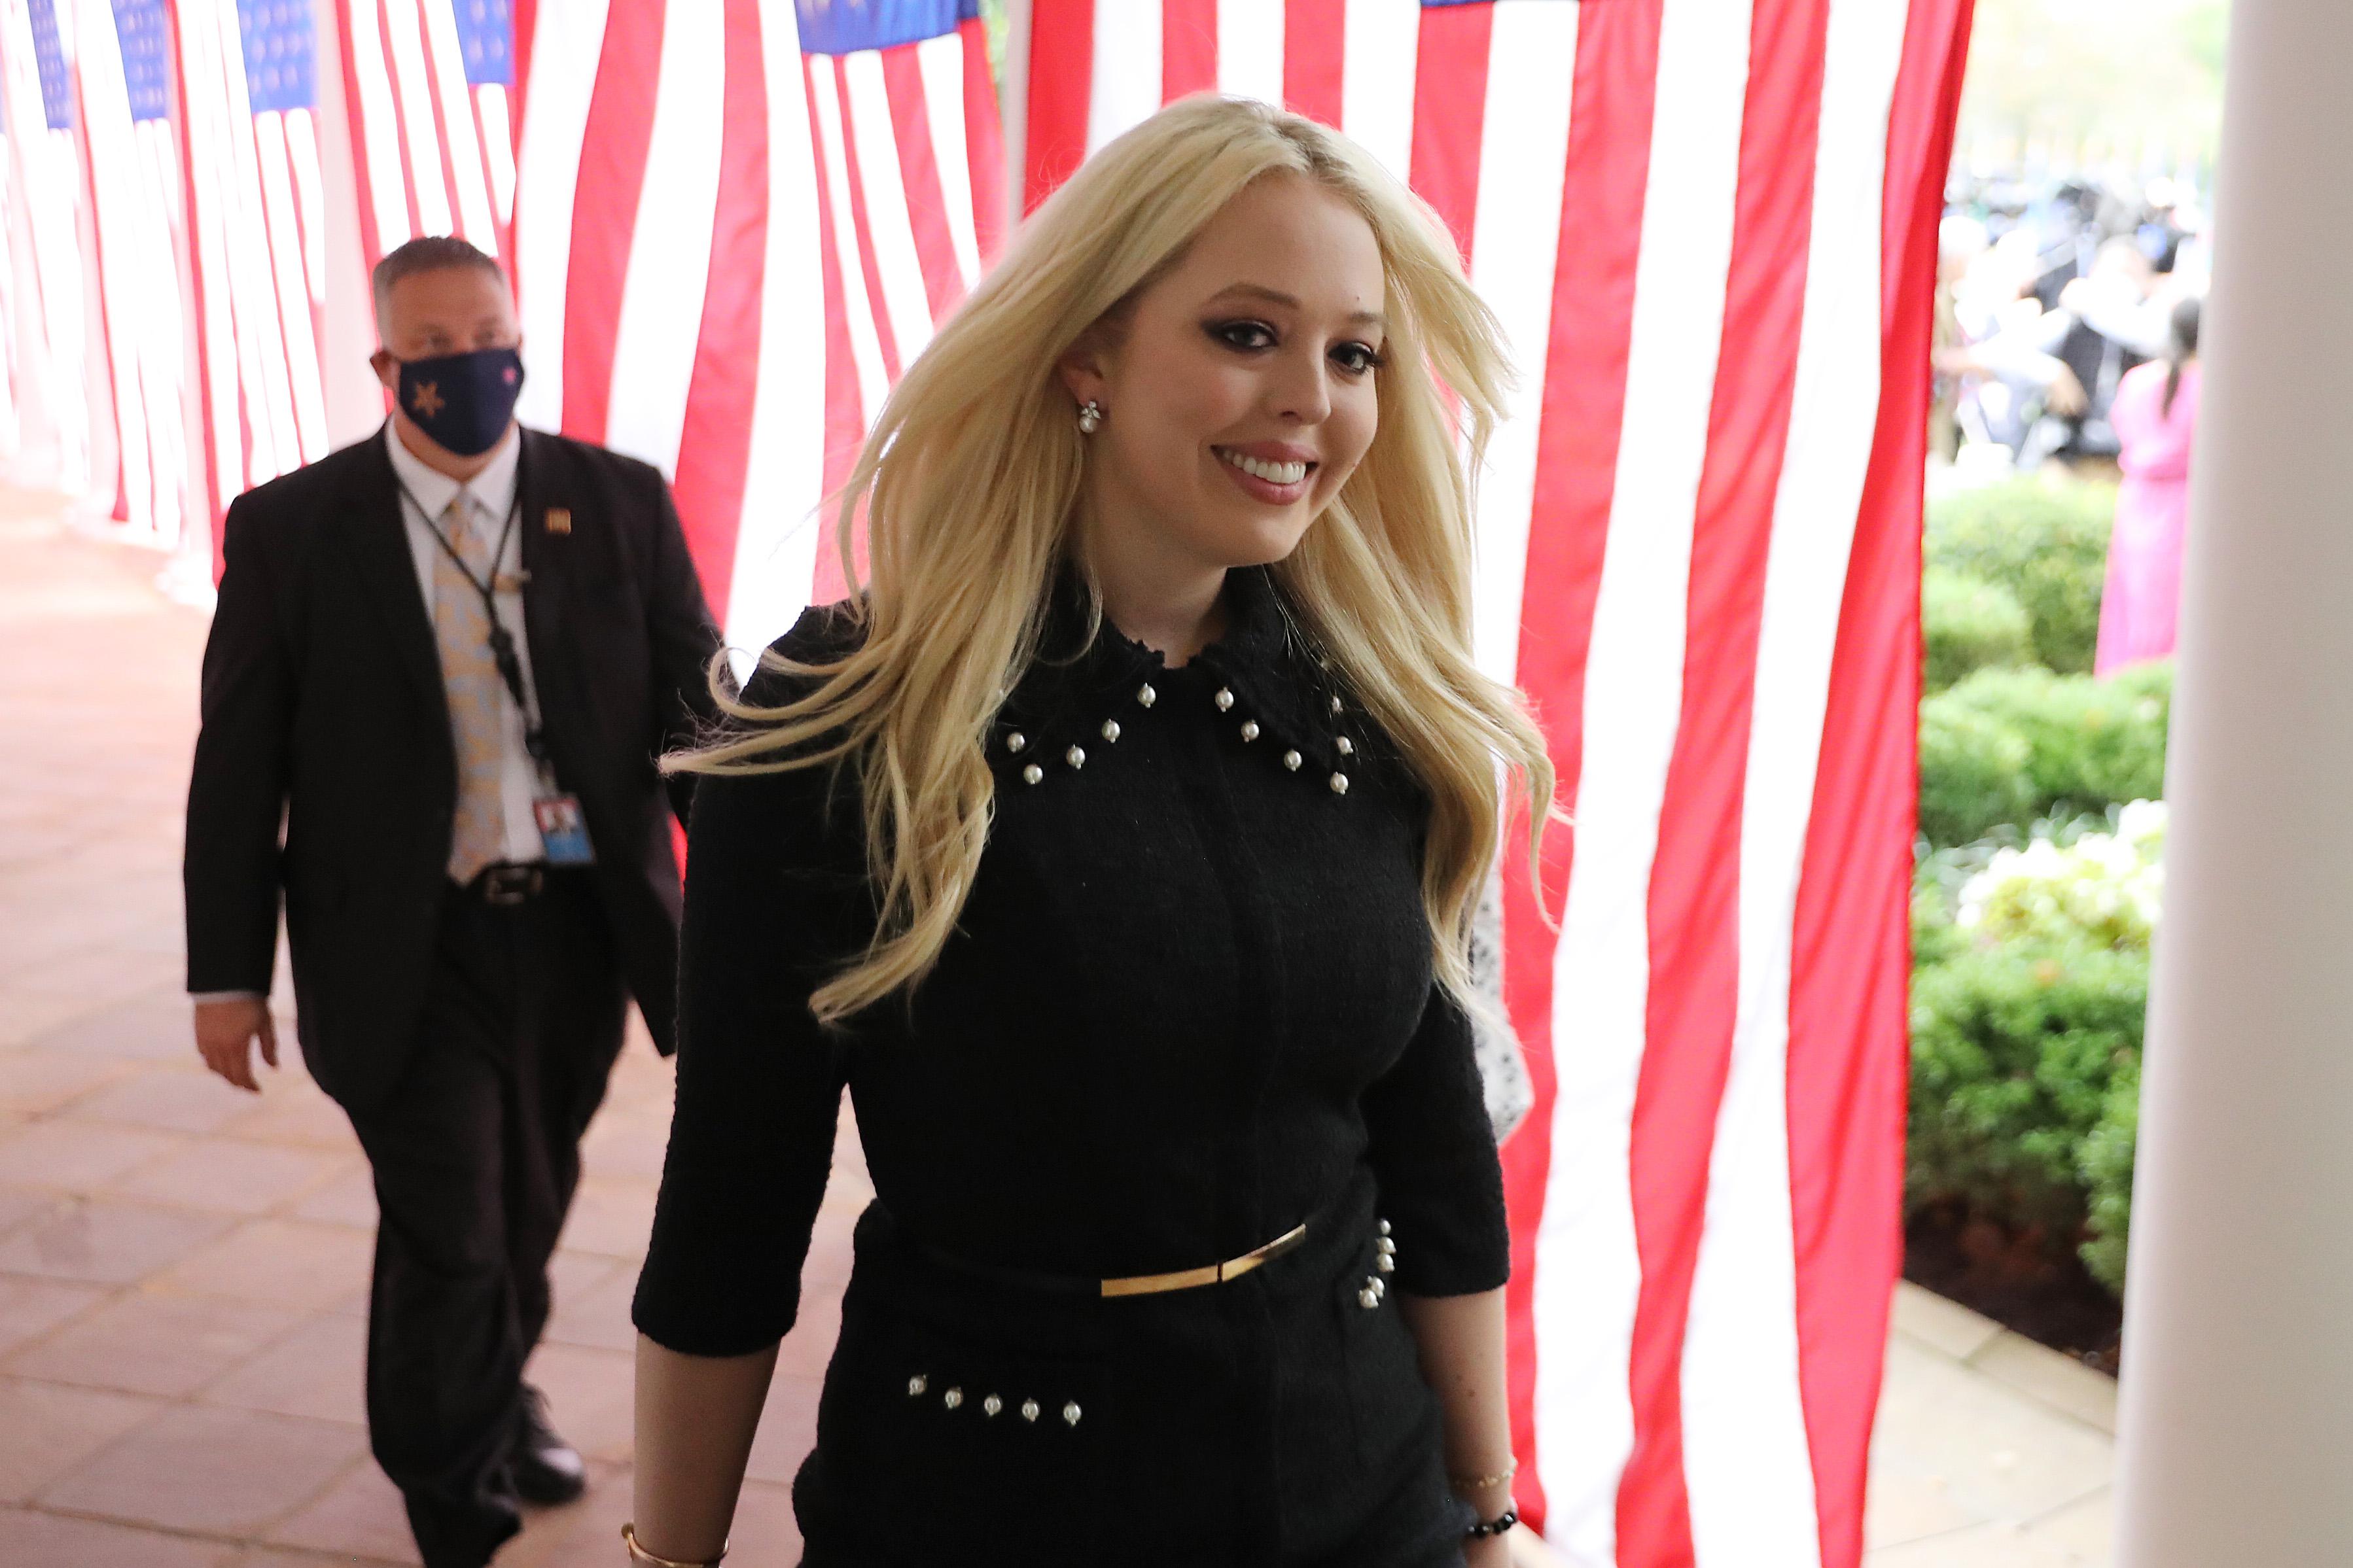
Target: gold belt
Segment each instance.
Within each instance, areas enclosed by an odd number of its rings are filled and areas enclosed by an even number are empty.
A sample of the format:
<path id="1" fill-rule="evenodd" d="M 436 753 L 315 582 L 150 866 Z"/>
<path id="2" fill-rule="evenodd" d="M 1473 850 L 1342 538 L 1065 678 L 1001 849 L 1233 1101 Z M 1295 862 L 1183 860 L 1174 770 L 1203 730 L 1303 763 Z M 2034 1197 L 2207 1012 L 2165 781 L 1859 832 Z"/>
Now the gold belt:
<path id="1" fill-rule="evenodd" d="M 1109 1298 L 1165 1292 L 1221 1283 L 1249 1273 L 1266 1261 L 1293 1248 L 1303 1240 L 1308 1226 L 1303 1223 L 1279 1237 L 1238 1257 L 1209 1265 L 1173 1272 L 1102 1279 L 1100 1283 L 1100 1296 Z"/>

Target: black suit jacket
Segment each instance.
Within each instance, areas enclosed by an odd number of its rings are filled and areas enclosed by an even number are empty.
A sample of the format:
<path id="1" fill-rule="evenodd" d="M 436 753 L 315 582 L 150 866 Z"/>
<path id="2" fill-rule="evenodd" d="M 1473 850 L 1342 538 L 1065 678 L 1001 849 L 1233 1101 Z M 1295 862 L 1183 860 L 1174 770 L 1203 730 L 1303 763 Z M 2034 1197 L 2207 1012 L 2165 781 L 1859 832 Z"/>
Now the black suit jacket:
<path id="1" fill-rule="evenodd" d="M 282 888 L 302 1049 L 315 1079 L 346 1106 L 365 1107 L 393 1085 L 415 1044 L 450 847 L 457 792 L 454 748 L 437 646 L 401 517 L 395 476 L 381 432 L 238 498 L 226 518 L 223 580 L 202 668 L 202 726 L 193 763 L 184 867 L 190 991 L 269 988 Z M 650 466 L 559 436 L 524 429 L 518 479 L 525 630 L 544 730 L 559 784 L 580 797 L 596 858 L 595 879 L 629 985 L 659 1046 L 670 1048 L 680 880 L 667 816 L 685 817 L 687 780 L 661 781 L 654 759 L 711 711 L 704 670 L 719 642 L 665 482 Z"/>

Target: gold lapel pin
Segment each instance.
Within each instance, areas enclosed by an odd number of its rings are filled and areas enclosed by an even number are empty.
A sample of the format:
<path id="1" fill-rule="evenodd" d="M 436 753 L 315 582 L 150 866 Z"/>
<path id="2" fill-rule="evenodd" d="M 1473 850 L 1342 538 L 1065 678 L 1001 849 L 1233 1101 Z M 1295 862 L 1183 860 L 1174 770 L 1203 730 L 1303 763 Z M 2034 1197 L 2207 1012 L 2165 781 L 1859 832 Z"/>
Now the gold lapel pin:
<path id="1" fill-rule="evenodd" d="M 544 516 L 544 528 L 546 532 L 553 535 L 568 535 L 572 531 L 572 514 L 568 508 L 552 507 L 546 510 Z"/>

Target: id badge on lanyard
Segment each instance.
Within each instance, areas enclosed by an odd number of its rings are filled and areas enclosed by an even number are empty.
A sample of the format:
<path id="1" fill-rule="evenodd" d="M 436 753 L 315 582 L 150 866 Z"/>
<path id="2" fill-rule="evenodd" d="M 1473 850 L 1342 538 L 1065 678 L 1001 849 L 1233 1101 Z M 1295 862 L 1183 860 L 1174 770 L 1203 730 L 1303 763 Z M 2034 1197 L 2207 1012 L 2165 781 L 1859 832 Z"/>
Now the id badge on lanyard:
<path id="1" fill-rule="evenodd" d="M 567 867 L 593 865 L 595 859 L 578 796 L 569 793 L 547 793 L 550 783 L 543 770 L 543 792 L 533 802 L 533 814 L 542 839 L 544 857 L 548 865 Z"/>
<path id="2" fill-rule="evenodd" d="M 531 700 L 512 636 L 501 619 L 495 594 L 501 584 L 497 564 L 503 561 L 520 508 L 520 493 L 509 511 L 492 556 L 492 581 L 481 580 L 403 484 L 403 494 L 425 521 L 434 539 L 481 598 L 492 658 L 524 724 L 526 748 L 536 765 L 538 785 L 533 804 L 533 820 L 541 837 L 544 860 L 549 866 L 577 867 L 594 865 L 595 858 L 579 797 L 559 788 L 536 707 Z"/>

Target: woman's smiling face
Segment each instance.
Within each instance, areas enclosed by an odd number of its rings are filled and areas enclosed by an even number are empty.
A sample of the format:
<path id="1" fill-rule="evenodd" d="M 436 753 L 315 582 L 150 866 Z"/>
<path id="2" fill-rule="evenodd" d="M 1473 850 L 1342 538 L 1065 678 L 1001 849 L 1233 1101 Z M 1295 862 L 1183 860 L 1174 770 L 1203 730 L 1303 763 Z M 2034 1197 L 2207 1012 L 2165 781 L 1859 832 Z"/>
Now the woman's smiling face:
<path id="1" fill-rule="evenodd" d="M 1104 422 L 1090 441 L 1086 496 L 1096 528 L 1147 531 L 1144 552 L 1159 559 L 1221 568 L 1261 564 L 1287 557 L 1366 454 L 1377 425 L 1375 381 L 1385 346 L 1383 261 L 1370 226 L 1346 200 L 1301 176 L 1282 173 L 1259 179 L 1227 205 L 1169 269 L 1135 297 L 1123 320 L 1064 358 L 1061 374 L 1075 400 L 1102 404 Z"/>

